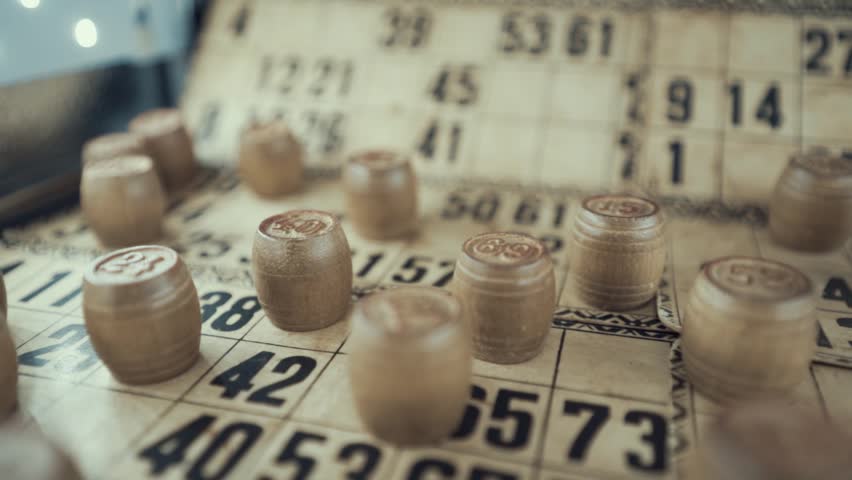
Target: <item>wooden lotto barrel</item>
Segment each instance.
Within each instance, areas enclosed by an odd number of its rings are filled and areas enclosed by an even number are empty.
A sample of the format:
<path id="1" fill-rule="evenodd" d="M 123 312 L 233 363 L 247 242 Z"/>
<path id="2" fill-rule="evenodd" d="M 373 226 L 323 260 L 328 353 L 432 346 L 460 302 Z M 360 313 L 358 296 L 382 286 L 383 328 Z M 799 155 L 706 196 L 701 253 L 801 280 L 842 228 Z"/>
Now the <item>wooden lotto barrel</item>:
<path id="1" fill-rule="evenodd" d="M 450 289 L 463 305 L 465 319 L 469 322 L 472 333 L 474 357 L 485 361 L 506 364 L 523 362 L 539 354 L 551 325 L 556 299 L 554 270 L 550 256 L 542 243 L 533 237 L 519 233 L 493 232 L 475 236 L 467 240 L 457 261 Z"/>
<path id="2" fill-rule="evenodd" d="M 778 243 L 793 249 L 807 251 L 827 251 L 841 247 L 852 235 L 852 160 L 819 149 L 800 155 L 794 155 L 781 175 L 771 196 L 769 214 L 769 227 L 772 238 Z"/>
<path id="3" fill-rule="evenodd" d="M 384 150 L 369 150 L 352 155 L 344 165 L 342 174 L 346 195 L 347 215 L 358 234 L 366 238 L 378 240 L 402 237 L 413 233 L 417 228 L 419 220 L 418 213 L 417 184 L 413 168 L 408 158 L 398 153 Z"/>
<path id="4" fill-rule="evenodd" d="M 257 195 L 269 197 L 285 194 L 299 189 L 303 180 L 303 164 L 304 150 L 300 142 L 286 124 L 281 119 L 269 122 L 252 124 L 242 135 L 239 154 L 239 167 L 241 178 Z"/>
<path id="5" fill-rule="evenodd" d="M 82 160 L 84 165 L 90 162 L 126 156 L 147 156 L 147 154 L 141 136 L 128 132 L 118 132 L 101 135 L 90 140 L 85 143 L 82 150 Z"/>
<path id="6" fill-rule="evenodd" d="M 808 410 L 798 406 L 792 406 L 789 399 L 762 398 L 733 406 L 725 411 L 713 422 L 708 423 L 703 429 L 705 433 L 695 449 L 691 452 L 692 458 L 687 464 L 689 474 L 686 478 L 698 480 L 797 480 L 801 479 L 846 480 L 852 477 L 852 434 L 831 422 L 821 412 Z"/>
<path id="7" fill-rule="evenodd" d="M 627 195 L 602 195 L 585 198 L 573 224 L 569 271 L 578 297 L 589 305 L 605 310 L 621 311 L 638 307 L 652 299 L 656 294 L 665 264 L 665 221 L 657 204 L 649 199 Z"/>
<path id="8" fill-rule="evenodd" d="M 17 394 L 18 374 L 17 355 L 14 342 L 7 321 L 8 316 L 7 300 L 4 281 L 2 275 L 0 275 L 0 422 L 13 412 L 17 405 Z"/>
<path id="9" fill-rule="evenodd" d="M 348 242 L 338 220 L 331 213 L 315 210 L 295 210 L 272 216 L 261 222 L 255 234 L 252 252 L 252 268 L 259 301 L 270 321 L 283 330 L 304 331 L 323 328 L 340 320 L 348 310 L 351 301 L 352 273 L 351 253 Z"/>
<path id="10" fill-rule="evenodd" d="M 355 305 L 351 319 L 352 334 L 348 342 L 351 386 L 358 413 L 364 424 L 377 437 L 399 445 L 419 445 L 436 443 L 448 437 L 460 421 L 469 397 L 472 362 L 469 330 L 463 320 L 461 304 L 448 291 L 430 287 L 402 287 L 375 293 L 361 300 Z"/>
<path id="11" fill-rule="evenodd" d="M 10 480 L 79 480 L 83 478 L 73 460 L 41 431 L 36 422 L 32 425 L 26 426 L 17 422 L 8 422 L 0 428 L 0 478 Z M 96 404 L 91 408 L 99 408 Z"/>
<path id="12" fill-rule="evenodd" d="M 83 296 L 83 309 L 86 325 L 93 347 L 105 364 L 119 381 L 130 384 L 154 383 L 174 377 L 191 367 L 199 356 L 201 327 L 200 306 L 196 289 L 186 267 L 174 250 L 163 246 L 139 246 L 115 251 L 95 259 L 84 273 Z"/>
<path id="13" fill-rule="evenodd" d="M 807 374 L 815 347 L 816 329 L 815 301 L 811 281 L 798 270 L 779 262 L 751 257 L 725 257 L 707 263 L 693 285 L 686 308 L 681 340 L 686 371 L 692 384 L 708 396 L 722 402 L 761 395 L 782 393 L 795 387 Z"/>
<path id="14" fill-rule="evenodd" d="M 142 138 L 146 150 L 155 162 L 156 168 L 164 187 L 169 191 L 179 190 L 189 184 L 198 172 L 199 167 L 194 155 L 192 142 L 184 124 L 181 113 L 178 109 L 155 109 L 139 114 L 129 123 L 129 130 Z"/>
<path id="15" fill-rule="evenodd" d="M 162 236 L 162 224 L 167 206 L 167 200 L 155 172 L 151 159 L 143 156 L 127 156 L 87 163 L 83 170 L 80 188 L 81 205 L 86 221 L 102 244 L 108 247 L 120 247 L 154 242 Z"/>

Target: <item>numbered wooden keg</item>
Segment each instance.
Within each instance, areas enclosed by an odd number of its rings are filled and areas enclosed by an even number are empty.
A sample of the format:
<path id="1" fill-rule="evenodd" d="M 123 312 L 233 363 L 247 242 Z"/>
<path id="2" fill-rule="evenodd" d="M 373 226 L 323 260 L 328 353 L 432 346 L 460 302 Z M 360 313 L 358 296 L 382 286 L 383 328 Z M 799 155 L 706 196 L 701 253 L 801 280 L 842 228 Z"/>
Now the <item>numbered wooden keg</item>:
<path id="1" fill-rule="evenodd" d="M 798 479 L 842 480 L 849 479 L 852 472 L 852 434 L 839 425 L 829 421 L 821 411 L 808 410 L 799 406 L 791 406 L 789 399 L 777 398 L 762 398 L 731 406 L 715 420 L 703 427 L 705 433 L 692 453 L 687 478 L 699 480 L 759 480 Z"/>
<path id="2" fill-rule="evenodd" d="M 8 422 L 0 428 L 0 478 L 11 480 L 79 480 L 83 478 L 73 460 L 41 431 L 36 421 L 27 427 L 19 422 Z M 92 405 L 91 408 L 98 408 L 98 405 Z"/>
<path id="3" fill-rule="evenodd" d="M 462 306 L 448 291 L 430 287 L 402 287 L 375 293 L 363 299 L 355 306 L 351 319 L 352 334 L 348 342 L 351 385 L 358 413 L 366 427 L 379 438 L 400 445 L 420 445 L 438 442 L 449 437 L 460 421 L 469 397 L 472 359 L 469 331 L 462 317 Z"/>
<path id="4" fill-rule="evenodd" d="M 90 162 L 126 156 L 148 156 L 141 137 L 135 134 L 126 132 L 118 132 L 101 135 L 86 142 L 83 147 L 82 154 L 82 160 L 84 165 Z"/>
<path id="5" fill-rule="evenodd" d="M 780 394 L 793 388 L 806 377 L 815 347 L 816 330 L 815 300 L 810 280 L 799 271 L 785 264 L 765 259 L 748 257 L 725 257 L 707 263 L 694 283 L 686 306 L 682 337 L 682 344 L 685 367 L 691 383 L 708 396 L 722 402 L 762 395 Z"/>
<path id="6" fill-rule="evenodd" d="M 295 191 L 302 185 L 304 168 L 303 164 L 304 150 L 302 145 L 286 124 L 281 119 L 269 122 L 252 124 L 242 135 L 239 154 L 239 168 L 242 179 L 256 194 L 267 197 L 277 196 Z"/>
<path id="7" fill-rule="evenodd" d="M 852 159 L 834 155 L 823 149 L 816 149 L 805 154 L 793 156 L 777 182 L 770 201 L 769 226 L 772 238 L 778 243 L 796 250 L 821 252 L 840 248 L 852 235 Z"/>
<path id="8" fill-rule="evenodd" d="M 86 325 L 93 347 L 105 364 L 119 381 L 130 384 L 154 383 L 174 377 L 191 367 L 199 356 L 201 324 L 199 300 L 196 289 L 186 267 L 174 250 L 162 246 L 137 246 L 113 252 L 95 259 L 85 272 L 83 290 L 83 309 Z"/>
<path id="9" fill-rule="evenodd" d="M 351 253 L 348 242 L 339 222 L 331 213 L 315 210 L 294 210 L 264 219 L 256 231 L 252 253 L 252 265 L 258 298 L 269 320 L 278 327 L 285 330 L 302 331 L 324 328 L 340 320 L 348 310 L 351 301 L 352 273 Z"/>
<path id="10" fill-rule="evenodd" d="M 166 198 L 156 174 L 151 159 L 143 156 L 131 156 L 102 160 L 86 164 L 83 171 L 80 189 L 81 204 L 85 219 L 103 245 L 109 247 L 121 247 L 155 242 L 161 238 L 163 219 L 167 205 Z"/>
<path id="11" fill-rule="evenodd" d="M 17 405 L 17 395 L 18 373 L 17 356 L 15 346 L 7 320 L 8 311 L 5 287 L 2 275 L 0 275 L 0 422 L 13 412 Z"/>
<path id="12" fill-rule="evenodd" d="M 371 150 L 352 155 L 343 167 L 343 181 L 346 192 L 347 215 L 356 231 L 363 237 L 378 240 L 402 237 L 413 233 L 417 228 L 419 220 L 418 213 L 417 184 L 413 168 L 408 158 L 398 153 L 384 150 Z"/>
<path id="13" fill-rule="evenodd" d="M 665 222 L 657 203 L 644 198 L 626 195 L 603 195 L 588 198 L 584 200 L 573 224 L 569 272 L 578 297 L 589 305 L 605 310 L 621 311 L 638 307 L 652 299 L 656 294 L 665 263 Z"/>
<path id="14" fill-rule="evenodd" d="M 467 240 L 457 261 L 450 289 L 462 303 L 465 319 L 469 322 L 472 333 L 474 357 L 491 362 L 504 364 L 524 362 L 539 353 L 550 328 L 556 300 L 553 265 L 547 250 L 540 241 L 530 236 L 518 233 L 496 232 L 478 235 Z"/>
<path id="15" fill-rule="evenodd" d="M 130 123 L 129 130 L 142 138 L 146 151 L 155 162 L 156 168 L 164 187 L 168 191 L 176 191 L 188 185 L 199 171 L 199 166 L 194 155 L 192 142 L 184 124 L 181 113 L 178 109 L 155 109 L 143 113 L 134 118 Z"/>

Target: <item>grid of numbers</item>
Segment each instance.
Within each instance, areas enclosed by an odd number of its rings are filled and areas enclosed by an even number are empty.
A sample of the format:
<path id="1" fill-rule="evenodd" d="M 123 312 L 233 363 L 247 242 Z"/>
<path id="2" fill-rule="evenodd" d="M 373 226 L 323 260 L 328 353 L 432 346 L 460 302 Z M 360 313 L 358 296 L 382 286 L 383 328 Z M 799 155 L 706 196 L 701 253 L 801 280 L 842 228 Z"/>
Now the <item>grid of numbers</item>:
<path id="1" fill-rule="evenodd" d="M 239 130 L 251 119 L 281 117 L 292 123 L 308 144 L 315 167 L 333 167 L 349 152 L 382 144 L 414 153 L 420 174 L 498 182 L 578 187 L 587 190 L 639 188 L 653 194 L 763 204 L 790 154 L 818 144 L 840 151 L 850 150 L 847 132 L 852 128 L 852 19 L 706 10 L 643 11 L 532 7 L 462 2 L 451 4 L 334 1 L 321 3 L 293 0 L 220 3 L 213 16 L 186 95 L 185 108 L 197 132 L 202 155 L 213 163 L 234 163 Z"/>
<path id="2" fill-rule="evenodd" d="M 82 318 L 81 273 L 89 261 L 103 252 L 76 208 L 2 234 L 0 265 L 9 292 L 9 322 L 18 353 L 20 420 L 42 430 L 72 455 L 88 478 L 381 478 L 547 479 L 681 478 L 681 461 L 720 408 L 691 387 L 678 359 L 677 320 L 696 273 L 707 259 L 734 253 L 782 260 L 809 274 L 820 296 L 818 351 L 808 379 L 793 392 L 792 403 L 813 406 L 840 423 L 852 419 L 852 250 L 823 255 L 797 254 L 771 244 L 766 230 L 750 210 L 690 208 L 693 203 L 670 203 L 668 269 L 656 303 L 619 314 L 595 310 L 575 297 L 568 269 L 569 232 L 579 190 L 636 188 L 665 196 L 761 203 L 789 154 L 815 144 L 845 150 L 852 121 L 852 19 L 703 9 L 655 10 L 525 6 L 537 2 L 424 2 L 257 0 L 216 2 L 183 104 L 204 160 L 221 165 L 233 164 L 240 129 L 253 119 L 279 116 L 291 122 L 307 143 L 314 168 L 334 167 L 348 151 L 380 145 L 413 151 L 420 176 L 421 231 L 415 240 L 376 243 L 356 236 L 343 214 L 344 196 L 334 180 L 313 178 L 304 192 L 275 201 L 261 200 L 243 187 L 231 169 L 208 173 L 191 192 L 175 201 L 166 219 L 166 244 L 180 252 L 196 283 L 202 307 L 201 359 L 189 372 L 160 384 L 137 387 L 116 382 L 92 349 Z M 252 236 L 261 219 L 284 210 L 309 207 L 340 214 L 352 251 L 355 298 L 395 285 L 448 285 L 462 241 L 485 231 L 515 230 L 533 234 L 548 247 L 557 269 L 558 306 L 542 353 L 529 362 L 509 367 L 475 361 L 469 404 L 452 440 L 432 448 L 400 449 L 371 437 L 359 421 L 349 392 L 347 322 L 309 333 L 283 332 L 266 320 L 255 295 L 249 266 Z"/>

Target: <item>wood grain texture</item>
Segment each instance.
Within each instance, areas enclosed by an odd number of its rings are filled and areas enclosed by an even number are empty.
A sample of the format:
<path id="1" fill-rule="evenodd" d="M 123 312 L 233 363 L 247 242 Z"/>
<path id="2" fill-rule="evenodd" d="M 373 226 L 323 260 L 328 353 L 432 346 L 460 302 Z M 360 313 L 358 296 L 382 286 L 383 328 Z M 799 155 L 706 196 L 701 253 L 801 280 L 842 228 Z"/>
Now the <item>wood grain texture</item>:
<path id="1" fill-rule="evenodd" d="M 266 197 L 278 196 L 298 190 L 303 182 L 303 167 L 304 148 L 285 122 L 277 119 L 269 122 L 252 124 L 242 135 L 239 152 L 239 169 L 242 180 L 258 195 Z"/>
<path id="2" fill-rule="evenodd" d="M 0 428 L 0 478 L 12 480 L 79 480 L 83 478 L 74 462 L 65 452 L 61 450 L 39 429 L 38 425 L 33 425 L 26 427 L 21 424 L 10 422 Z"/>
<path id="3" fill-rule="evenodd" d="M 199 355 L 201 327 L 200 307 L 196 289 L 185 265 L 173 250 L 162 246 L 139 246 L 116 251 L 94 260 L 84 273 L 83 308 L 86 325 L 93 347 L 105 364 L 119 381 L 130 384 L 154 383 L 175 377 L 192 366 Z"/>
<path id="4" fill-rule="evenodd" d="M 346 212 L 356 231 L 365 238 L 379 240 L 403 237 L 416 231 L 419 221 L 416 177 L 411 163 L 407 157 L 398 153 L 384 150 L 370 150 L 351 155 L 343 167 L 342 177 L 346 193 Z"/>
<path id="5" fill-rule="evenodd" d="M 605 310 L 617 311 L 633 309 L 649 301 L 655 296 L 665 263 L 665 221 L 657 204 L 648 199 L 626 195 L 602 195 L 584 199 L 573 224 L 570 249 L 570 266 L 569 273 L 573 278 L 578 297 L 590 305 Z"/>
<path id="6" fill-rule="evenodd" d="M 815 300 L 811 280 L 793 267 L 774 261 L 751 257 L 724 257 L 710 262 L 704 267 L 693 285 L 686 308 L 682 336 L 683 353 L 686 370 L 692 384 L 708 396 L 723 403 L 738 399 L 789 391 L 803 380 L 807 373 L 815 347 L 816 323 Z"/>
<path id="7" fill-rule="evenodd" d="M 692 463 L 688 478 L 700 480 L 728 479 L 733 480 L 784 480 L 807 479 L 842 480 L 848 479 L 852 470 L 852 435 L 831 422 L 820 412 L 792 406 L 783 398 L 763 398 L 759 400 L 736 405 L 726 411 L 709 426 Z"/>
<path id="8" fill-rule="evenodd" d="M 129 130 L 142 138 L 146 150 L 154 161 L 158 173 L 167 191 L 177 191 L 188 185 L 200 170 L 194 154 L 192 142 L 184 124 L 180 111 L 176 109 L 156 109 L 141 113 L 129 123 Z"/>
<path id="9" fill-rule="evenodd" d="M 550 328 L 556 301 L 555 279 L 552 261 L 544 245 L 533 237 L 519 233 L 495 232 L 474 236 L 465 242 L 456 264 L 450 289 L 462 303 L 465 319 L 471 326 L 474 356 L 479 359 L 495 363 L 507 364 L 523 362 L 537 355 Z"/>
<path id="10" fill-rule="evenodd" d="M 147 155 L 142 138 L 137 134 L 126 132 L 117 132 L 102 135 L 94 138 L 85 143 L 82 150 L 82 160 L 84 165 L 90 162 L 99 160 L 115 158 L 125 156 L 130 156 Z"/>
<path id="11" fill-rule="evenodd" d="M 2 275 L 0 275 L 0 422 L 4 419 L 16 409 L 17 403 L 17 395 L 18 373 L 17 355 L 15 347 L 8 324 L 7 319 L 8 312 L 5 286 Z"/>
<path id="12" fill-rule="evenodd" d="M 472 362 L 469 330 L 462 317 L 461 304 L 448 292 L 432 287 L 402 287 L 379 292 L 369 296 L 355 305 L 351 319 L 352 334 L 349 340 L 351 385 L 358 414 L 365 426 L 377 437 L 398 445 L 419 445 L 434 444 L 448 438 L 462 417 L 469 395 Z"/>
<path id="13" fill-rule="evenodd" d="M 791 249 L 818 252 L 830 251 L 841 247 L 852 235 L 852 161 L 821 149 L 815 149 L 803 154 L 793 156 L 777 182 L 770 201 L 769 220 L 770 233 L 774 241 Z"/>
<path id="14" fill-rule="evenodd" d="M 283 330 L 303 331 L 323 328 L 340 320 L 349 309 L 351 299 L 352 277 L 352 264 L 349 244 L 338 220 L 330 213 L 314 210 L 294 210 L 281 214 L 272 216 L 261 222 L 255 234 L 252 252 L 252 269 L 259 300 L 270 321 Z"/>
<path id="15" fill-rule="evenodd" d="M 87 222 L 103 245 L 109 247 L 120 247 L 154 242 L 161 237 L 163 219 L 167 205 L 167 200 L 157 176 L 150 158 L 142 156 L 128 156 L 92 162 L 86 165 L 83 171 L 80 188 L 81 206 Z"/>

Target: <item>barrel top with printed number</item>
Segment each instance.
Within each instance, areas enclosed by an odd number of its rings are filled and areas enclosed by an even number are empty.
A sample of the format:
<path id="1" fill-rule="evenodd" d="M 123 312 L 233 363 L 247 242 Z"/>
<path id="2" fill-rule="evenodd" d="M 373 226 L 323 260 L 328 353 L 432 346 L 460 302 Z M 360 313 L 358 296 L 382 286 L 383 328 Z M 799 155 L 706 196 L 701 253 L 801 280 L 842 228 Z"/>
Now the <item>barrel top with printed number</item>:
<path id="1" fill-rule="evenodd" d="M 316 210 L 295 210 L 269 217 L 260 224 L 258 232 L 271 239 L 290 241 L 307 240 L 324 235 L 332 231 L 338 223 L 334 215 L 327 212 Z"/>
<path id="2" fill-rule="evenodd" d="M 663 222 L 661 215 L 660 208 L 656 202 L 645 198 L 629 195 L 601 195 L 588 198 L 582 202 L 582 208 L 578 215 L 577 222 L 582 221 L 591 226 L 607 229 L 629 229 L 633 230 L 653 228 L 660 226 Z"/>
<path id="3" fill-rule="evenodd" d="M 462 249 L 464 254 L 463 258 L 469 259 L 474 263 L 485 265 L 492 268 L 518 269 L 538 263 L 543 259 L 549 257 L 546 249 L 540 241 L 526 234 L 507 232 L 497 232 L 478 235 L 467 240 L 463 245 Z M 469 262 L 464 262 L 466 266 Z"/>
<path id="4" fill-rule="evenodd" d="M 762 302 L 795 301 L 809 298 L 814 292 L 810 281 L 804 274 L 792 267 L 783 263 L 759 258 L 747 257 L 729 257 L 711 261 L 703 268 L 707 277 L 716 287 L 734 297 L 742 300 Z"/>
<path id="5" fill-rule="evenodd" d="M 852 159 L 832 153 L 824 149 L 813 149 L 805 153 L 793 156 L 787 170 L 780 180 L 789 189 L 803 192 L 814 197 L 835 197 L 839 201 L 848 201 L 852 196 Z"/>
<path id="6" fill-rule="evenodd" d="M 153 298 L 161 298 L 173 296 L 185 284 L 192 281 L 185 266 L 175 251 L 168 247 L 156 245 L 144 245 L 117 250 L 94 260 L 84 274 L 84 301 L 95 308 L 105 305 L 113 305 L 125 302 L 129 304 L 144 302 Z"/>
<path id="7" fill-rule="evenodd" d="M 810 279 L 795 268 L 780 262 L 756 257 L 733 256 L 714 260 L 706 264 L 694 282 L 689 302 L 690 307 L 695 314 L 711 316 L 721 321 L 752 325 L 773 324 L 807 325 L 813 322 L 815 314 L 815 293 Z"/>

